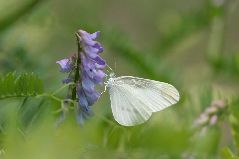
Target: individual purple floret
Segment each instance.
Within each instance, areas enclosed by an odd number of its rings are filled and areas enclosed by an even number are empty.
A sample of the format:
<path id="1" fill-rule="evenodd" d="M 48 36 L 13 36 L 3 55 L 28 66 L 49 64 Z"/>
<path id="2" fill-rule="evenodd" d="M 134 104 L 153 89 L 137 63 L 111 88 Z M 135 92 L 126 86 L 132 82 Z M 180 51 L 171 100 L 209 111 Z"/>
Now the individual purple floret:
<path id="1" fill-rule="evenodd" d="M 105 61 L 101 58 L 99 54 L 103 52 L 103 48 L 101 44 L 97 41 L 94 40 L 99 36 L 100 32 L 99 31 L 91 34 L 83 30 L 78 30 L 76 34 L 78 42 L 79 42 L 78 47 L 79 47 L 77 56 L 74 55 L 68 59 L 64 59 L 56 62 L 61 66 L 61 72 L 65 73 L 69 73 L 68 77 L 63 80 L 63 83 L 68 84 L 66 83 L 75 82 L 76 86 L 75 88 L 69 87 L 72 93 L 71 96 L 74 101 L 76 96 L 78 101 L 77 112 L 77 119 L 78 123 L 82 124 L 84 119 L 93 114 L 90 107 L 97 101 L 100 96 L 100 93 L 96 91 L 95 86 L 98 84 L 102 84 L 105 74 L 103 70 L 106 65 Z"/>
<path id="2" fill-rule="evenodd" d="M 75 64 L 76 58 L 75 60 L 75 55 L 71 56 L 71 57 L 67 59 L 63 59 L 56 62 L 56 63 L 60 65 L 61 69 L 60 71 L 63 73 L 68 73 L 72 71 Z"/>

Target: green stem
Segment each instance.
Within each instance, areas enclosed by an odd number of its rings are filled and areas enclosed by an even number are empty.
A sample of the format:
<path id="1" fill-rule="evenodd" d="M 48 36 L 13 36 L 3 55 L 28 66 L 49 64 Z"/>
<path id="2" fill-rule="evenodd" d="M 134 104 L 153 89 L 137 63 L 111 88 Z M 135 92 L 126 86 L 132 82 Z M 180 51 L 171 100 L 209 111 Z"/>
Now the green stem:
<path id="1" fill-rule="evenodd" d="M 56 101 L 60 102 L 63 100 L 59 98 L 58 98 L 55 96 L 51 94 L 46 93 L 40 94 L 35 97 L 47 97 L 51 98 Z"/>
<path id="2" fill-rule="evenodd" d="M 77 55 L 76 59 L 77 57 L 76 66 L 75 77 L 74 81 L 76 85 L 74 87 L 72 90 L 72 100 L 76 100 L 77 96 L 76 91 L 77 93 L 76 86 L 77 88 L 77 84 L 80 79 L 80 63 L 81 65 L 80 53 L 82 50 L 80 46 L 80 37 L 78 33 L 76 33 L 77 42 L 78 46 L 78 51 Z"/>
<path id="3" fill-rule="evenodd" d="M 75 83 L 73 82 L 66 84 L 61 87 L 52 93 L 50 94 L 53 95 L 54 95 L 60 92 L 67 87 L 73 85 L 75 85 Z"/>

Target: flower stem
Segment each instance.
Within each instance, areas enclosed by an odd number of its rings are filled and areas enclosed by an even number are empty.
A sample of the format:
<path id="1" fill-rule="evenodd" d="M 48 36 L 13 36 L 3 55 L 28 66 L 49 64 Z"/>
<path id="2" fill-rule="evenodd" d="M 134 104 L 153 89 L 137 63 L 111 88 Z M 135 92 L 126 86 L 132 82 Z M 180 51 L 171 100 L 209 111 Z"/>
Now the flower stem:
<path id="1" fill-rule="evenodd" d="M 53 95 L 54 95 L 60 92 L 67 87 L 74 85 L 75 87 L 75 83 L 71 82 L 71 83 L 66 84 L 61 87 L 52 93 L 50 94 Z"/>
<path id="2" fill-rule="evenodd" d="M 80 79 L 80 66 L 81 62 L 80 55 L 81 50 L 80 41 L 80 37 L 77 32 L 76 34 L 78 49 L 76 64 L 75 77 L 74 82 L 76 85 L 73 87 L 72 92 L 72 100 L 76 100 L 77 98 L 77 93 L 76 95 L 77 90 L 76 90 L 77 88 L 77 83 Z"/>
<path id="3" fill-rule="evenodd" d="M 40 94 L 36 96 L 37 98 L 42 97 L 48 97 L 56 101 L 60 102 L 63 101 L 59 98 L 51 94 L 47 93 L 42 93 L 44 94 Z"/>

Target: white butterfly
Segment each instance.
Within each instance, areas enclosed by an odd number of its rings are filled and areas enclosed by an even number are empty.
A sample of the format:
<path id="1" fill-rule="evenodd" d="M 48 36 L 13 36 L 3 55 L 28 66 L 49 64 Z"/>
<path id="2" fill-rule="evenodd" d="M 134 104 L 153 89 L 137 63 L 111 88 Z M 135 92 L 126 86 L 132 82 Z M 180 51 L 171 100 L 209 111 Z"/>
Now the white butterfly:
<path id="1" fill-rule="evenodd" d="M 108 87 L 110 96 L 112 112 L 115 119 L 119 124 L 126 126 L 133 126 L 141 124 L 148 120 L 154 111 L 155 112 L 160 111 L 178 102 L 180 97 L 179 98 L 179 93 L 176 88 L 169 84 L 157 81 L 146 79 L 136 77 L 128 76 L 115 77 L 115 74 L 110 74 L 110 77 L 106 83 L 106 87 Z"/>

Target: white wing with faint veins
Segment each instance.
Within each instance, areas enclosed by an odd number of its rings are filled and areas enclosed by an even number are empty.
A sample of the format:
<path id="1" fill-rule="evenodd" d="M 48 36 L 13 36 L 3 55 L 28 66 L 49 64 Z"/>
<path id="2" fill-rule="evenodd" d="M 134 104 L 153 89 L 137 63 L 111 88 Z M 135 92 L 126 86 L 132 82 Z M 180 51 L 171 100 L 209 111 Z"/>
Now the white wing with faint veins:
<path id="1" fill-rule="evenodd" d="M 113 84 L 109 85 L 110 89 L 109 90 L 112 111 L 115 119 L 119 124 L 126 126 L 132 126 L 137 125 L 143 123 L 149 119 L 153 112 L 159 111 L 178 102 L 179 100 L 179 94 L 176 88 L 171 85 L 170 84 L 146 79 L 129 76 L 120 76 L 122 77 L 113 78 L 114 81 Z"/>

